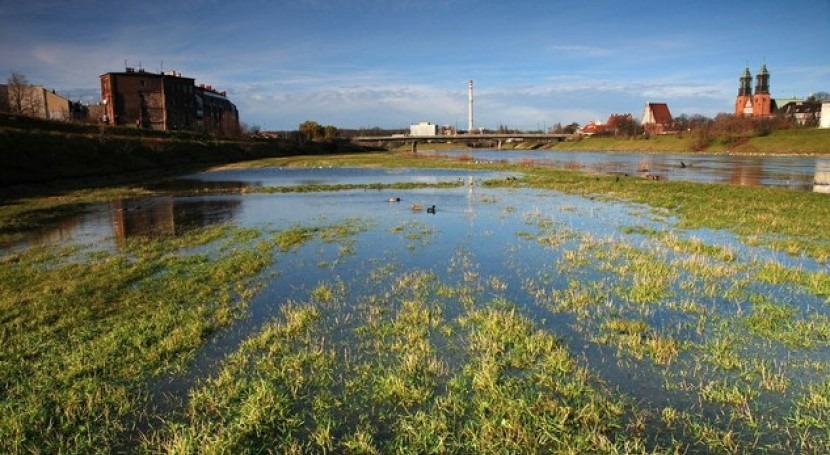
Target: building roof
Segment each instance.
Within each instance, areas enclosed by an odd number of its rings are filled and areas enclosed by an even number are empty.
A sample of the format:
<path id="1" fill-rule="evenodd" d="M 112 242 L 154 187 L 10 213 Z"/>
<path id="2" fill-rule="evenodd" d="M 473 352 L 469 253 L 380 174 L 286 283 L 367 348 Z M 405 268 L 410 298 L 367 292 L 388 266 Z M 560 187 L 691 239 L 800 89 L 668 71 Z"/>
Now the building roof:
<path id="1" fill-rule="evenodd" d="M 190 81 L 195 81 L 195 78 L 184 77 L 179 73 L 172 71 L 161 73 L 150 72 L 140 69 L 127 68 L 124 72 L 108 72 L 101 75 L 102 78 L 106 76 L 124 76 L 141 77 L 164 78 L 175 78 Z"/>
<path id="2" fill-rule="evenodd" d="M 651 111 L 651 118 L 653 119 L 653 123 L 658 124 L 665 125 L 669 125 L 673 123 L 673 120 L 668 107 L 666 103 L 647 103 L 646 109 Z"/>

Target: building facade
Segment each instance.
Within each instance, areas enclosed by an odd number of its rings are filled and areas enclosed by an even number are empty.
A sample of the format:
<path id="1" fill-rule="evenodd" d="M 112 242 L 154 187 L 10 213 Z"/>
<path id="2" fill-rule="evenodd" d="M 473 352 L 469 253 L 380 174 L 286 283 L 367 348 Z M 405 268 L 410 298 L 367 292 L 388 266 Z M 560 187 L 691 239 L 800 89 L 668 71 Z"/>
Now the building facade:
<path id="1" fill-rule="evenodd" d="M 50 120 L 57 120 L 64 121 L 81 118 L 85 115 L 84 108 L 80 103 L 73 102 L 59 95 L 53 90 L 48 90 L 41 86 L 24 85 L 18 86 L 0 85 L 0 111 L 13 113 Z"/>
<path id="2" fill-rule="evenodd" d="M 201 85 L 196 88 L 196 120 L 201 123 L 201 127 L 206 131 L 213 132 L 222 136 L 231 136 L 239 133 L 239 117 L 237 108 L 227 97 L 226 92 L 218 92 L 209 86 Z"/>
<path id="3" fill-rule="evenodd" d="M 674 122 L 667 104 L 665 103 L 652 103 L 648 102 L 645 107 L 643 115 L 641 120 L 641 124 L 647 133 L 652 134 L 662 134 L 672 130 Z"/>
<path id="4" fill-rule="evenodd" d="M 410 135 L 415 136 L 438 136 L 438 126 L 434 124 L 427 122 L 421 122 L 419 123 L 410 125 Z"/>
<path id="5" fill-rule="evenodd" d="M 754 94 L 752 88 L 752 76 L 747 66 L 739 80 L 739 90 L 736 98 L 734 113 L 736 117 L 742 117 L 761 118 L 771 116 L 775 109 L 775 105 L 771 97 L 770 90 L 770 75 L 764 63 L 755 78 Z"/>
<path id="6" fill-rule="evenodd" d="M 823 102 L 820 114 L 820 121 L 819 128 L 830 128 L 830 102 Z"/>
<path id="7" fill-rule="evenodd" d="M 161 130 L 181 130 L 202 131 L 219 135 L 233 135 L 239 132 L 239 121 L 237 108 L 227 98 L 224 92 L 218 92 L 209 87 L 195 85 L 195 79 L 186 77 L 176 72 L 152 73 L 139 69 L 127 68 L 124 72 L 103 74 L 100 78 L 103 109 L 104 113 L 102 119 L 106 124 Z"/>

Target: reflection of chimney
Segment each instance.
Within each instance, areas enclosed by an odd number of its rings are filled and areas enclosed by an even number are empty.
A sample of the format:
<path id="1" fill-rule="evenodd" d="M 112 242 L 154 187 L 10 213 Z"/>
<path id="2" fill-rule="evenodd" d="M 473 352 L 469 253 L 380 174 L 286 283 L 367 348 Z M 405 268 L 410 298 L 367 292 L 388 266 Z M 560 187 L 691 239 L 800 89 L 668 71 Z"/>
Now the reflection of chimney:
<path id="1" fill-rule="evenodd" d="M 472 134 L 474 126 L 473 115 L 473 80 L 468 81 L 468 134 Z"/>

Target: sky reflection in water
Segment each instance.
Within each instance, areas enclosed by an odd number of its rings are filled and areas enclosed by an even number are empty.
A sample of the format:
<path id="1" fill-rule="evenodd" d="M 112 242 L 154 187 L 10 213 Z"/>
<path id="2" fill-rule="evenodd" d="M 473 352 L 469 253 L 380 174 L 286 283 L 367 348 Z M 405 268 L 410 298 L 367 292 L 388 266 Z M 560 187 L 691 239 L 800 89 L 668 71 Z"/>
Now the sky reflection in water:
<path id="1" fill-rule="evenodd" d="M 309 292 L 322 282 L 344 281 L 355 300 L 372 292 L 378 284 L 367 283 L 366 272 L 394 263 L 396 275 L 415 269 L 429 270 L 450 284 L 466 278 L 451 266 L 460 256 L 470 261 L 472 269 L 480 278 L 496 277 L 506 284 L 505 297 L 563 340 L 578 357 L 584 358 L 603 379 L 637 398 L 655 402 L 694 405 L 694 395 L 665 391 L 661 370 L 647 361 L 620 366 L 615 348 L 590 341 L 598 328 L 570 313 L 553 311 L 538 302 L 527 290 L 528 279 L 552 289 L 566 289 L 571 281 L 614 285 L 615 271 L 598 269 L 590 263 L 563 274 L 557 267 L 567 252 L 579 251 L 585 243 L 624 245 L 651 253 L 668 263 L 683 256 L 650 236 L 625 230 L 636 226 L 640 231 L 670 232 L 675 236 L 730 248 L 749 271 L 755 263 L 771 261 L 808 270 L 827 270 L 829 266 L 742 244 L 733 234 L 721 231 L 684 231 L 674 228 L 675 220 L 667 213 L 641 205 L 604 201 L 534 189 L 491 189 L 467 185 L 451 189 L 381 190 L 357 190 L 333 192 L 275 194 L 262 193 L 138 199 L 94 206 L 86 213 L 65 222 L 38 241 L 61 243 L 76 242 L 116 249 L 122 240 L 137 235 L 175 235 L 195 227 L 224 222 L 269 233 L 301 225 L 328 225 L 356 219 L 370 227 L 354 237 L 353 253 L 345 254 L 336 246 L 317 241 L 280 256 L 273 267 L 273 277 L 249 305 L 250 316 L 223 332 L 198 354 L 190 374 L 156 387 L 159 395 L 186 390 L 199 378 L 211 373 L 220 360 L 277 314 L 282 302 L 307 300 Z M 643 314 L 627 314 L 634 310 L 621 304 L 615 311 L 621 317 L 644 318 L 656 333 L 668 334 L 682 342 L 704 342 L 703 335 L 689 328 L 698 318 L 666 305 L 656 305 Z M 313 177 L 327 183 L 397 181 L 422 178 L 432 171 L 308 169 L 291 173 L 287 180 L 299 185 Z M 747 288 L 778 302 L 790 302 L 801 314 L 824 315 L 828 312 L 822 299 L 793 287 L 753 283 Z M 747 342 L 745 354 L 765 351 L 779 361 L 830 361 L 828 348 L 801 350 L 784 348 L 772 350 L 764 343 Z M 285 171 L 272 169 L 222 172 L 227 179 L 273 186 L 286 181 L 274 176 Z M 751 309 L 716 295 L 705 300 L 706 311 L 734 318 Z M 671 285 L 671 298 L 681 301 L 688 296 L 688 276 Z M 440 171 L 432 178 L 469 180 L 469 171 Z M 539 242 L 540 235 L 562 235 L 560 244 L 547 246 Z M 412 204 L 436 207 L 436 214 L 411 209 Z M 688 368 L 692 359 L 680 357 L 677 368 Z M 200 177 L 219 180 L 220 174 L 208 173 Z M 475 174 L 475 180 L 502 174 Z M 802 369 L 791 374 L 807 377 Z M 391 198 L 400 198 L 400 202 L 387 202 Z"/>
<path id="2" fill-rule="evenodd" d="M 523 162 L 562 168 L 575 169 L 606 174 L 651 175 L 658 176 L 662 179 L 753 186 L 776 186 L 799 190 L 830 193 L 830 158 L 807 156 L 771 156 L 715 155 L 680 153 L 663 153 L 655 154 L 630 152 L 574 151 L 533 151 L 511 150 L 502 151 L 486 149 L 431 152 L 425 150 L 418 153 L 428 156 L 445 155 L 451 157 L 462 157 L 476 161 L 519 163 Z"/>

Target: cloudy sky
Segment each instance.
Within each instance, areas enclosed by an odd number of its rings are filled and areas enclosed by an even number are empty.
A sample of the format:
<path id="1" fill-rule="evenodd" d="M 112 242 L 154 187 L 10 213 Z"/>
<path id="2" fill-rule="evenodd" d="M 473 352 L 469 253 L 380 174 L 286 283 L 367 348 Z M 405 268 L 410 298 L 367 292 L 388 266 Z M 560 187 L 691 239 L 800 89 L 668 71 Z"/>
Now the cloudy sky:
<path id="1" fill-rule="evenodd" d="M 419 121 L 467 127 L 467 80 L 474 79 L 476 126 L 538 129 L 555 124 L 605 119 L 611 113 L 630 112 L 639 117 L 646 101 L 668 102 L 673 115 L 698 113 L 709 116 L 731 111 L 741 72 L 747 64 L 754 75 L 763 62 L 769 67 L 773 97 L 804 96 L 816 91 L 830 91 L 830 0 L 565 1 L 561 0 L 141 0 L 0 0 L 0 82 L 14 71 L 25 75 L 30 83 L 46 86 L 72 98 L 94 103 L 100 96 L 99 75 L 131 66 L 151 71 L 175 70 L 226 92 L 239 109 L 242 122 L 266 129 L 294 129 L 306 119 L 345 128 L 377 127 L 400 128 Z"/>

